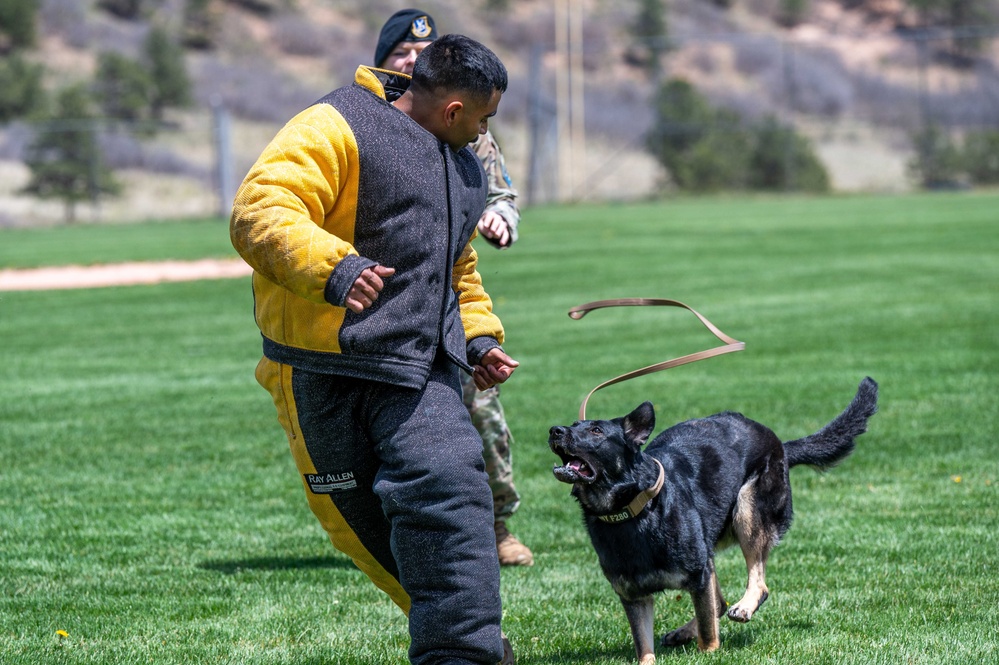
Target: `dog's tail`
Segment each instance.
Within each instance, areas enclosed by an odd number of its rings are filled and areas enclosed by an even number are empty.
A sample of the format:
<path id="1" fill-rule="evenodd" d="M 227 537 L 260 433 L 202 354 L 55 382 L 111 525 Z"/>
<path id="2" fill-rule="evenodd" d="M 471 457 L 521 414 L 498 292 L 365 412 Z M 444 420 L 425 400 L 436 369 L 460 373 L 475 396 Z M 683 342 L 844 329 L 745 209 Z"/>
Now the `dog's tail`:
<path id="1" fill-rule="evenodd" d="M 848 456 L 854 449 L 855 439 L 866 431 L 868 419 L 877 412 L 878 385 L 873 379 L 867 377 L 860 383 L 857 393 L 849 406 L 831 422 L 816 433 L 803 438 L 785 443 L 784 448 L 789 467 L 801 464 L 808 464 L 822 471 L 831 468 Z"/>

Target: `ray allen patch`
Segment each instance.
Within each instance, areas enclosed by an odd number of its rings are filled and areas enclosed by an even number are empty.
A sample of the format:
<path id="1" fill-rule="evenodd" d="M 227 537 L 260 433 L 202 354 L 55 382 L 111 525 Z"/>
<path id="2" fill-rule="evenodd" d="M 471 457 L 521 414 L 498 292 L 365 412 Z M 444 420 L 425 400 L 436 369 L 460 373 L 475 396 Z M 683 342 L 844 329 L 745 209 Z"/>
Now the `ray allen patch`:
<path id="1" fill-rule="evenodd" d="M 346 471 L 347 472 L 332 473 L 303 474 L 304 480 L 313 494 L 331 494 L 356 488 L 357 483 L 352 472 Z"/>

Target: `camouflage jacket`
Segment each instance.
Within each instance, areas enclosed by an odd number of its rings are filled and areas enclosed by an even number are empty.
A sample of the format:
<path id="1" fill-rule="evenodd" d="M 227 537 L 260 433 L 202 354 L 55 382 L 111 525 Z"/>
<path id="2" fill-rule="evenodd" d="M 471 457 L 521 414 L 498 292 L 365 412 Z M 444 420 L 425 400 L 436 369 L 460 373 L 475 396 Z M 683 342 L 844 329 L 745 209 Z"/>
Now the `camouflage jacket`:
<path id="1" fill-rule="evenodd" d="M 518 230 L 520 214 L 517 204 L 517 193 L 508 174 L 503 156 L 498 144 L 490 131 L 478 137 L 472 148 L 481 161 L 487 177 L 488 187 L 486 210 L 495 212 L 507 222 L 510 233 L 510 239 L 506 246 L 500 246 L 493 240 L 485 238 L 492 245 L 504 250 L 518 240 Z"/>

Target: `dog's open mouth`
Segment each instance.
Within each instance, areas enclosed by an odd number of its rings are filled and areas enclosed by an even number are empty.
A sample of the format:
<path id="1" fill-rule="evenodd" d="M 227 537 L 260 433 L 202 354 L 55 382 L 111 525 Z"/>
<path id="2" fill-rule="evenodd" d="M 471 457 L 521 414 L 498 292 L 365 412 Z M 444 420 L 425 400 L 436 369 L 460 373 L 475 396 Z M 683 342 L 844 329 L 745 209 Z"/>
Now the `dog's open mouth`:
<path id="1" fill-rule="evenodd" d="M 596 472 L 584 461 L 577 458 L 569 458 L 563 466 L 555 465 L 553 469 L 553 473 L 558 480 L 568 483 L 574 483 L 579 482 L 588 483 L 593 482 L 596 478 Z"/>
<path id="2" fill-rule="evenodd" d="M 561 446 L 554 442 L 550 442 L 550 446 L 553 452 L 560 457 L 562 465 L 556 464 L 553 469 L 554 476 L 559 480 L 566 483 L 591 483 L 596 479 L 597 475 L 596 470 L 585 460 L 568 454 Z"/>

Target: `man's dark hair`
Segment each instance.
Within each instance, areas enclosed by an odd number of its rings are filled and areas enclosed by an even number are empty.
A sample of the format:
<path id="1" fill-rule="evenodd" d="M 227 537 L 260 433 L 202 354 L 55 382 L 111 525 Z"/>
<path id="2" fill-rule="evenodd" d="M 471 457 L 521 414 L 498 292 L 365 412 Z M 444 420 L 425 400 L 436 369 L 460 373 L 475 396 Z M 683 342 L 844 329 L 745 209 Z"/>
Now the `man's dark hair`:
<path id="1" fill-rule="evenodd" d="M 433 94 L 441 90 L 466 92 L 483 99 L 488 99 L 494 91 L 505 92 L 508 84 L 507 69 L 492 51 L 478 42 L 460 34 L 448 34 L 437 39 L 425 47 L 416 60 L 412 76 L 411 89 L 422 90 Z"/>

